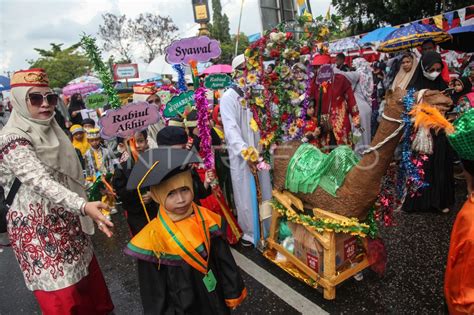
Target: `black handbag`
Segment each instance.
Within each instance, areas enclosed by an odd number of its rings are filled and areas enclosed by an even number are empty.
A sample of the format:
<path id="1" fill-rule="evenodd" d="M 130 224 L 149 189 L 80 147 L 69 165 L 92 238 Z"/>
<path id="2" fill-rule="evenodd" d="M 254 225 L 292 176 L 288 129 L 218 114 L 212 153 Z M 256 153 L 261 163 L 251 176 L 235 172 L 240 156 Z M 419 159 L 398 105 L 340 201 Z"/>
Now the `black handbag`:
<path id="1" fill-rule="evenodd" d="M 0 187 L 0 233 L 4 233 L 7 232 L 7 223 L 6 216 L 21 185 L 21 183 L 18 178 L 15 178 L 15 179 L 10 190 L 5 200 L 5 198 L 4 192 L 5 194 L 3 187 Z"/>

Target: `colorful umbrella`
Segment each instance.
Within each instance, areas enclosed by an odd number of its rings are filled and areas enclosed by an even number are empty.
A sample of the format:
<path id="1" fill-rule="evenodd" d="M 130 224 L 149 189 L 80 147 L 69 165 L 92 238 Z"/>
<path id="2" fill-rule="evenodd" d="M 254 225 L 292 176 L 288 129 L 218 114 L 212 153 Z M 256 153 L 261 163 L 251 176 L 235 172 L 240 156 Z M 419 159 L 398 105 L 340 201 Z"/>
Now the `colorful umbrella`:
<path id="1" fill-rule="evenodd" d="M 0 91 L 10 90 L 10 79 L 8 77 L 4 76 L 0 76 Z"/>
<path id="2" fill-rule="evenodd" d="M 232 73 L 232 66 L 223 64 L 216 64 L 218 65 L 213 65 L 204 70 L 201 74 L 205 75 L 206 74 L 225 73 Z"/>
<path id="3" fill-rule="evenodd" d="M 397 29 L 397 28 L 389 26 L 390 27 L 384 27 L 376 29 L 368 33 L 361 38 L 358 43 L 362 46 L 368 44 L 372 44 L 384 41 L 385 37 Z"/>
<path id="4" fill-rule="evenodd" d="M 349 37 L 329 43 L 329 52 L 332 53 L 337 53 L 346 51 L 357 50 L 361 48 L 358 42 L 358 39 L 354 37 Z"/>
<path id="5" fill-rule="evenodd" d="M 470 25 L 466 26 L 458 27 L 452 29 L 447 32 L 452 35 L 452 39 L 441 44 L 440 43 L 440 47 L 447 50 L 453 50 L 465 52 L 474 52 L 474 25 Z"/>
<path id="6" fill-rule="evenodd" d="M 397 29 L 390 33 L 379 46 L 378 51 L 385 52 L 393 52 L 405 50 L 409 48 L 417 47 L 422 45 L 425 40 L 432 40 L 436 43 L 441 43 L 450 39 L 452 37 L 448 33 L 432 25 L 419 23 L 413 23 L 408 26 Z"/>
<path id="7" fill-rule="evenodd" d="M 85 94 L 96 91 L 100 88 L 96 84 L 88 83 L 77 83 L 75 84 L 70 84 L 63 88 L 63 94 L 67 96 L 70 96 L 76 93 Z"/>
<path id="8" fill-rule="evenodd" d="M 96 76 L 84 75 L 86 76 L 81 76 L 75 79 L 68 82 L 68 85 L 82 83 L 91 83 L 97 85 L 102 85 L 102 83 L 99 78 L 95 77 Z"/>

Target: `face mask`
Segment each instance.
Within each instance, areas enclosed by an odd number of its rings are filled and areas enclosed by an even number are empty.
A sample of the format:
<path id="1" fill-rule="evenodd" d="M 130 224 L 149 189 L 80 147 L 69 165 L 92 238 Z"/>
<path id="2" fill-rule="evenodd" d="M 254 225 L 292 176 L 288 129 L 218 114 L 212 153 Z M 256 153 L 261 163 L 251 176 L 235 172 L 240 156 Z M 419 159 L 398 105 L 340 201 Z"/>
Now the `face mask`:
<path id="1" fill-rule="evenodd" d="M 437 71 L 433 72 L 430 73 L 426 71 L 423 68 L 423 75 L 428 79 L 432 81 L 433 81 L 439 76 L 441 72 Z"/>
<path id="2" fill-rule="evenodd" d="M 423 63 L 421 63 L 421 66 L 423 74 L 426 78 L 432 81 L 433 81 L 439 76 L 441 72 L 439 71 L 431 72 L 431 73 L 426 71 L 423 65 Z"/>

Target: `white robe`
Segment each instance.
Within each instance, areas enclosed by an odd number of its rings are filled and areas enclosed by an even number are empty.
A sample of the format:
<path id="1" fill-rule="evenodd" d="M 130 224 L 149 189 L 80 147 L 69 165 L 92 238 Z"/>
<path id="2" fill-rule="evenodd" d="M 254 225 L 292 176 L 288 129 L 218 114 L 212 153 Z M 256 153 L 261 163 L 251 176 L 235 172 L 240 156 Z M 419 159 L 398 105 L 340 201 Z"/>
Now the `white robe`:
<path id="1" fill-rule="evenodd" d="M 360 73 L 353 71 L 349 72 L 337 72 L 344 75 L 350 82 L 353 89 L 354 94 L 359 112 L 360 118 L 360 122 L 361 126 L 364 130 L 362 133 L 361 139 L 359 141 L 355 146 L 355 152 L 360 153 L 369 148 L 371 141 L 371 126 L 372 106 L 371 99 L 367 99 L 362 91 L 363 87 L 359 83 L 360 77 Z"/>
<path id="2" fill-rule="evenodd" d="M 228 89 L 221 98 L 220 107 L 221 116 L 225 134 L 226 142 L 228 146 L 231 173 L 235 204 L 238 216 L 238 222 L 244 233 L 243 239 L 254 243 L 253 209 L 252 205 L 251 182 L 253 176 L 246 162 L 241 155 L 241 151 L 251 146 L 258 148 L 259 138 L 259 134 L 252 131 L 250 127 L 250 122 L 252 118 L 252 114 L 250 110 L 242 107 L 238 100 L 239 96 L 233 89 Z M 262 196 L 262 201 L 270 200 L 272 196 L 270 176 L 269 171 L 259 172 L 259 179 Z"/>

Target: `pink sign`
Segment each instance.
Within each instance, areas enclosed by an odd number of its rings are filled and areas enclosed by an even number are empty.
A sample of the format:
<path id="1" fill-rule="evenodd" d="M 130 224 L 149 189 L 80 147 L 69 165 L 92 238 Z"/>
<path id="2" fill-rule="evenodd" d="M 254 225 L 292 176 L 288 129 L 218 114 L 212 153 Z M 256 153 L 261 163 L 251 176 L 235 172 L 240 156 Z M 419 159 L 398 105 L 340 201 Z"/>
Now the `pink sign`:
<path id="1" fill-rule="evenodd" d="M 156 106 L 145 102 L 139 102 L 137 103 L 131 103 L 121 108 L 114 110 L 108 110 L 104 116 L 99 121 L 99 125 L 101 128 L 101 137 L 105 139 L 110 139 L 117 136 L 125 138 L 131 136 L 136 132 L 146 129 L 150 125 L 155 124 L 159 119 L 159 112 Z"/>
<path id="2" fill-rule="evenodd" d="M 166 61 L 170 64 L 179 64 L 188 65 L 190 60 L 194 60 L 198 62 L 208 62 L 209 60 L 220 56 L 221 50 L 219 41 L 210 38 L 206 36 L 200 36 L 198 37 L 192 37 L 174 41 L 165 49 L 166 53 Z"/>

